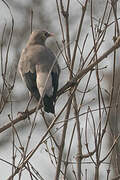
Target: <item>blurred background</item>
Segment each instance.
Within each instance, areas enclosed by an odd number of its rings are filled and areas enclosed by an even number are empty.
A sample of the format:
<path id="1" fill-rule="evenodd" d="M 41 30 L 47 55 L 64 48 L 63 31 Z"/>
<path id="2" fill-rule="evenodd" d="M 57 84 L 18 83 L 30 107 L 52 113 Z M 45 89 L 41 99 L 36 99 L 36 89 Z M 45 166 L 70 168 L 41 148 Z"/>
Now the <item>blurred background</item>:
<path id="1" fill-rule="evenodd" d="M 25 110 L 29 97 L 28 91 L 24 83 L 23 83 L 17 70 L 17 66 L 20 56 L 22 50 L 25 46 L 31 32 L 31 18 L 32 20 L 32 29 L 45 29 L 55 34 L 54 38 L 50 38 L 47 42 L 47 46 L 51 48 L 56 55 L 59 53 L 58 42 L 60 48 L 62 48 L 62 42 L 63 38 L 56 4 L 55 0 L 48 1 L 42 0 L 31 0 L 23 1 L 11 0 L 7 2 L 14 18 L 14 25 L 12 38 L 8 54 L 7 53 L 12 24 L 10 12 L 8 8 L 3 1 L 0 1 L 0 42 L 2 49 L 1 53 L 0 93 L 1 98 L 0 109 L 0 124 L 1 128 L 6 123 L 10 122 L 9 113 L 14 120 L 17 116 L 17 113 Z M 105 156 L 111 147 L 113 140 L 119 133 L 119 81 L 119 54 L 120 56 L 119 49 L 116 54 L 113 54 L 104 59 L 104 60 L 100 65 L 101 70 L 99 76 L 102 94 L 106 108 L 110 99 L 110 94 L 112 87 L 113 72 L 115 67 L 114 91 L 113 104 L 118 104 L 117 108 L 113 105 L 109 117 L 109 123 L 101 148 L 101 158 Z M 44 143 L 42 144 L 30 160 L 33 167 L 33 173 L 35 173 L 34 168 L 40 174 L 35 176 L 39 179 L 49 180 L 54 179 L 56 168 L 47 149 L 52 149 L 52 145 L 49 139 Z M 0 180 L 7 179 L 12 173 L 12 165 L 2 161 L 4 160 L 12 163 L 13 157 L 13 133 L 12 128 L 10 128 L 0 134 Z M 69 19 L 70 41 L 71 55 L 73 52 L 80 19 L 82 14 L 81 5 L 84 1 L 75 0 L 71 0 L 70 3 Z M 81 33 L 79 43 L 79 47 L 82 47 L 87 35 L 83 57 L 87 57 L 88 54 L 93 46 L 93 40 L 91 28 L 91 13 L 90 2 L 88 2 L 87 8 Z M 86 91 L 86 96 L 80 114 L 86 112 L 89 106 L 92 110 L 100 108 L 97 97 L 97 86 L 98 88 L 95 72 L 93 72 L 90 78 L 90 81 Z M 106 159 L 104 163 L 101 165 L 99 179 L 107 179 L 108 168 L 110 171 L 110 178 L 119 173 L 119 143 L 118 143 L 110 158 Z M 36 125 L 31 138 L 28 149 L 28 152 L 35 147 L 46 130 L 47 128 L 39 112 L 36 119 Z M 108 27 L 107 32 L 99 51 L 96 55 L 100 56 L 114 44 L 113 39 L 115 35 L 115 29 L 114 16 L 112 11 L 110 18 L 109 23 L 113 24 Z M 23 147 L 25 146 L 29 135 L 33 115 L 30 116 L 30 121 L 28 118 L 15 125 L 21 143 Z M 99 0 L 92 0 L 93 10 L 92 14 L 93 18 L 93 27 L 97 29 L 103 15 L 103 10 L 105 7 L 107 1 Z M 75 131 L 74 139 L 71 150 L 69 162 L 72 162 L 68 169 L 67 175 L 68 179 L 75 179 L 73 171 L 77 169 L 75 165 L 77 152 L 76 149 L 76 139 L 77 134 Z M 93 179 L 94 174 L 95 172 L 93 163 L 92 163 L 90 158 L 84 160 L 82 165 L 83 179 Z M 61 70 L 59 89 L 69 80 L 69 72 L 64 61 L 62 56 L 60 55 L 58 60 Z M 86 121 L 86 114 L 80 116 L 80 125 L 81 131 L 83 152 L 87 154 L 85 143 L 85 132 L 84 132 Z M 9 91 L 5 86 L 3 92 L 3 82 L 2 71 L 5 67 L 5 62 L 8 57 L 7 73 L 6 74 L 7 83 L 10 85 L 14 84 L 14 86 L 8 100 Z M 69 125 L 67 130 L 66 143 L 64 150 L 63 159 L 64 160 L 66 156 L 71 136 L 71 129 L 74 125 L 74 119 L 69 121 Z M 77 95 L 78 105 L 82 98 L 88 77 L 88 73 L 80 83 Z M 91 117 L 89 117 L 87 135 L 88 133 L 88 142 L 90 150 L 94 149 L 93 129 L 91 128 L 90 121 Z M 18 139 L 15 134 L 14 140 L 15 146 L 15 164 L 18 165 L 21 158 L 20 147 Z M 58 114 L 64 105 L 67 99 L 67 92 L 58 98 L 56 105 L 56 114 Z M 52 131 L 56 133 L 56 138 L 59 144 L 62 132 L 61 123 L 57 123 Z M 77 52 L 74 70 L 75 74 L 82 63 L 82 59 L 78 50 Z M 30 175 L 26 169 L 22 173 L 21 179 L 30 180 Z M 105 111 L 101 111 L 101 117 L 103 125 L 108 116 Z M 105 25 L 111 5 L 111 0 L 104 19 L 103 27 Z M 100 114 L 95 110 L 93 113 L 96 124 Z M 36 101 L 34 99 L 28 108 L 31 109 L 36 106 Z M 65 118 L 65 112 L 63 112 L 59 119 L 59 122 L 63 122 Z M 46 114 L 49 123 L 53 119 L 52 114 Z M 72 107 L 69 118 L 73 118 L 74 116 L 73 109 Z M 118 0 L 117 8 L 120 9 L 120 4 Z M 65 29 L 65 23 L 62 16 L 63 25 Z M 14 178 L 15 180 L 19 179 L 17 174 Z M 115 57 L 115 66 L 113 69 L 114 61 L 114 55 Z M 120 14 L 118 10 L 117 14 L 119 19 Z M 63 4 L 66 8 L 67 1 Z M 116 163 L 118 168 L 116 171 Z"/>

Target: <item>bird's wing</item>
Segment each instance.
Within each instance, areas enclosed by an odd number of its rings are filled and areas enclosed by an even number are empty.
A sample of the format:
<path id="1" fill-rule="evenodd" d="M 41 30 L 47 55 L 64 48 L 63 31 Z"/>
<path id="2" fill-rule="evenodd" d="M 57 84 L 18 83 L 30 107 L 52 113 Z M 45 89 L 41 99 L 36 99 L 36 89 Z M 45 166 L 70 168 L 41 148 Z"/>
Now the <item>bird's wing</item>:
<path id="1" fill-rule="evenodd" d="M 36 72 L 32 73 L 30 71 L 26 73 L 25 72 L 23 77 L 27 87 L 33 96 L 39 101 L 40 97 L 40 95 L 37 87 L 36 80 Z"/>
<path id="2" fill-rule="evenodd" d="M 36 74 L 35 65 L 31 64 L 31 55 L 28 53 L 30 52 L 26 50 L 28 49 L 24 49 L 22 53 L 19 61 L 18 68 L 22 78 L 25 82 L 27 87 L 33 96 L 39 101 L 40 96 L 39 92 L 37 88 L 36 79 Z"/>
<path id="3" fill-rule="evenodd" d="M 30 71 L 30 72 L 34 73 L 35 72 L 35 68 L 36 64 L 37 64 L 42 60 L 42 56 L 46 56 L 44 55 L 45 53 L 45 48 L 43 46 L 37 45 L 32 45 L 34 46 L 30 45 L 32 46 L 28 46 L 22 51 L 18 66 L 19 71 L 22 77 L 25 73 L 26 73 Z"/>
<path id="4" fill-rule="evenodd" d="M 59 65 L 56 63 L 58 62 L 56 62 L 51 73 L 52 77 L 52 81 L 53 91 L 53 97 L 54 103 L 56 100 L 56 95 L 58 88 L 59 81 L 60 69 Z"/>

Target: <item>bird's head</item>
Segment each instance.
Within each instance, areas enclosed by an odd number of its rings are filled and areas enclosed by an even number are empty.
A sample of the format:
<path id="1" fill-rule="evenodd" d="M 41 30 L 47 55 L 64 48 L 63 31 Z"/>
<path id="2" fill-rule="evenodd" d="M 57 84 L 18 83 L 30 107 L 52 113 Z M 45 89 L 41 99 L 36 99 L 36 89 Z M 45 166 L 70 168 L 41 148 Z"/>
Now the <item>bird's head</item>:
<path id="1" fill-rule="evenodd" d="M 53 37 L 53 34 L 48 32 L 44 30 L 43 31 L 37 30 L 35 31 L 33 31 L 30 37 L 29 42 L 33 44 L 39 44 L 44 45 L 47 38 L 51 37 L 52 35 Z"/>

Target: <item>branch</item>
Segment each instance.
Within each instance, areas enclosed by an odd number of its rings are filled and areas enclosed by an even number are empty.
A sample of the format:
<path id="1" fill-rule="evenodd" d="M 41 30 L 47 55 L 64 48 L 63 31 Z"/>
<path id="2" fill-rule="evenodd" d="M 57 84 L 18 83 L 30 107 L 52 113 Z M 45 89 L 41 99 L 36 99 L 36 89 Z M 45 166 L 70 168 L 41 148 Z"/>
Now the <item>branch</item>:
<path id="1" fill-rule="evenodd" d="M 91 70 L 105 58 L 107 58 L 107 56 L 111 54 L 114 50 L 119 48 L 120 46 L 120 36 L 119 36 L 116 41 L 114 45 L 104 53 L 103 54 L 103 55 L 99 57 L 96 61 L 89 65 L 84 69 L 79 72 L 78 75 L 77 75 L 69 81 L 58 91 L 57 96 L 59 96 L 63 94 L 70 88 L 76 85 L 78 80 L 82 79 L 87 73 Z M 14 119 L 12 122 L 8 123 L 2 127 L 0 129 L 0 133 L 4 132 L 6 130 L 12 126 L 12 124 L 15 124 L 25 119 L 30 115 L 34 113 L 36 109 L 36 107 L 32 109 L 26 113 L 25 112 L 20 116 Z M 40 105 L 39 109 L 42 108 L 42 105 Z"/>

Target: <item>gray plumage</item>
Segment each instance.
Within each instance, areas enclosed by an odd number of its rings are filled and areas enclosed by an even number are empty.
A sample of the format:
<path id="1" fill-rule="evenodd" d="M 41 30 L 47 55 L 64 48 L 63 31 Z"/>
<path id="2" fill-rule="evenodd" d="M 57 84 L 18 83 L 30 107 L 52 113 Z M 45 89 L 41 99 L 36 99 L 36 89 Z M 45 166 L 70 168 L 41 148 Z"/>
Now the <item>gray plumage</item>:
<path id="1" fill-rule="evenodd" d="M 47 47 L 45 46 L 45 42 L 48 37 L 52 36 L 53 35 L 47 32 L 38 30 L 33 32 L 32 33 L 24 50 L 23 50 L 19 61 L 18 68 L 23 80 L 25 81 L 27 87 L 33 96 L 39 101 L 40 97 L 43 97 L 44 109 L 47 112 L 55 113 L 54 106 L 54 104 L 56 100 L 56 95 L 58 87 L 58 83 L 59 79 L 60 69 L 55 56 L 51 50 Z"/>

